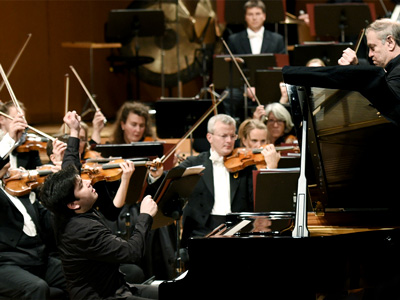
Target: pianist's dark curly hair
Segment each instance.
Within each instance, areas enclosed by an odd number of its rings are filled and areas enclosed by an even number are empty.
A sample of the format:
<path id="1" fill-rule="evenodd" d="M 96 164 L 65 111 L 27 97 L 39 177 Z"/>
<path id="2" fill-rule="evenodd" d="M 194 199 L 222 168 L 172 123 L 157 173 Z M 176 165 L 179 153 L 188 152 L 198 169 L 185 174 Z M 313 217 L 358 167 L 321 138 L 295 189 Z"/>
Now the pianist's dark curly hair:
<path id="1" fill-rule="evenodd" d="M 55 229 L 56 237 L 61 233 L 62 233 L 69 219 L 74 215 L 74 211 L 68 208 L 67 204 L 76 200 L 74 194 L 74 190 L 77 179 L 78 171 L 75 166 L 71 165 L 61 170 L 48 176 L 40 190 L 40 200 L 45 207 L 53 213 L 54 219 L 53 221 Z"/>

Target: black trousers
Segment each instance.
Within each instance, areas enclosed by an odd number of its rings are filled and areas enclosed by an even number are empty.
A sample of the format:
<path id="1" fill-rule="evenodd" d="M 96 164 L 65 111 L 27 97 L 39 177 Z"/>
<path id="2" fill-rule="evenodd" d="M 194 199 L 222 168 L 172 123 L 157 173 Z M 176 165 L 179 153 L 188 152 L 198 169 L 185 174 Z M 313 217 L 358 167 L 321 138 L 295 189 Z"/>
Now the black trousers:
<path id="1" fill-rule="evenodd" d="M 49 299 L 50 293 L 50 287 L 55 287 L 65 291 L 66 289 L 66 283 L 63 272 L 61 262 L 59 259 L 49 256 L 47 266 L 42 268 L 35 268 L 29 271 L 16 265 L 0 265 L 0 297 L 3 298 L 24 299 L 35 300 L 44 300 Z"/>

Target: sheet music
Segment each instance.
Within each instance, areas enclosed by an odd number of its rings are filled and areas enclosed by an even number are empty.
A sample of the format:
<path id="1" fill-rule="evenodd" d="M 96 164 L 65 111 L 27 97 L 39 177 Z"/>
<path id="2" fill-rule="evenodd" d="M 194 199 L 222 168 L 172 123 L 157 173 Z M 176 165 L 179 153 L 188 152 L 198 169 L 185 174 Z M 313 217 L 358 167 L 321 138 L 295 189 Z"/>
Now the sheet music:
<path id="1" fill-rule="evenodd" d="M 244 220 L 242 221 L 233 227 L 225 233 L 222 235 L 226 236 L 230 236 L 233 235 L 246 226 L 252 222 L 249 220 Z"/>
<path id="2" fill-rule="evenodd" d="M 182 175 L 182 177 L 188 176 L 189 175 L 193 175 L 201 173 L 205 168 L 203 165 L 197 165 L 199 166 L 194 166 L 186 168 L 186 169 Z"/>

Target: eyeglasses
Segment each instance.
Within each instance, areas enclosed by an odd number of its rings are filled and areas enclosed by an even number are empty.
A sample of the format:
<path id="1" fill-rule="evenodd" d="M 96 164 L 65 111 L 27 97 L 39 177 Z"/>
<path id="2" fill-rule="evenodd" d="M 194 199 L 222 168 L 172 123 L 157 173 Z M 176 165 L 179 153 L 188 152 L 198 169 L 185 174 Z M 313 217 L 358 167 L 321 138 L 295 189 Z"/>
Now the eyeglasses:
<path id="1" fill-rule="evenodd" d="M 271 124 L 275 124 L 282 125 L 286 122 L 282 120 L 270 119 L 269 119 L 268 118 L 267 123 Z"/>
<path id="2" fill-rule="evenodd" d="M 219 137 L 223 139 L 224 140 L 228 139 L 229 137 L 231 140 L 235 140 L 239 137 L 238 136 L 237 134 L 233 135 L 229 135 L 223 134 L 225 135 L 219 135 L 211 133 L 211 134 Z"/>

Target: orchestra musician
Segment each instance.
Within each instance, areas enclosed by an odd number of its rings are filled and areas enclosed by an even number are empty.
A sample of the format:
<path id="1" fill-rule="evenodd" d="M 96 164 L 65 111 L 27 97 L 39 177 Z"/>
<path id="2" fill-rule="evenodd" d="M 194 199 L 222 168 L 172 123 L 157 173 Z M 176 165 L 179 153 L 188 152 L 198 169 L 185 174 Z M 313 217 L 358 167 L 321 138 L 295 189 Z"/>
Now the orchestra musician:
<path id="1" fill-rule="evenodd" d="M 400 23 L 388 19 L 378 19 L 366 27 L 366 37 L 369 50 L 368 55 L 372 60 L 375 66 L 363 65 L 356 65 L 358 60 L 355 52 L 350 49 L 346 49 L 338 62 L 339 66 L 316 67 L 314 68 L 287 66 L 283 68 L 284 81 L 290 84 L 297 85 L 357 91 L 370 101 L 377 110 L 387 119 L 398 125 L 400 124 L 400 82 L 398 79 L 400 72 Z"/>
<path id="2" fill-rule="evenodd" d="M 66 283 L 60 261 L 55 254 L 55 245 L 53 232 L 50 222 L 50 214 L 41 204 L 34 191 L 22 196 L 14 196 L 7 193 L 1 183 L 0 188 L 0 274 L 0 298 L 5 297 L 9 299 L 49 299 L 53 297 L 65 298 Z M 12 143 L 7 143 L 8 136 L 14 143 L 20 138 L 27 125 L 22 116 L 17 114 L 9 124 L 7 135 L 1 141 L 1 150 L 12 149 Z M 10 165 L 8 162 L 0 172 L 0 181 L 4 177 Z M 7 159 L 2 159 L 3 163 Z"/>
<path id="3" fill-rule="evenodd" d="M 42 164 L 38 150 L 33 150 L 26 152 L 21 152 L 13 151 L 9 157 L 12 168 L 18 167 L 22 167 L 26 169 L 34 169 Z M 19 114 L 18 110 L 15 106 L 13 101 L 10 100 L 4 103 L 0 104 L 0 111 L 14 118 Z M 10 124 L 14 121 L 4 116 L 0 115 L 0 128 L 6 135 L 10 129 Z M 25 117 L 25 105 L 19 101 L 21 112 L 24 119 Z M 25 135 L 22 135 L 18 142 L 18 146 L 24 142 Z"/>
<path id="4" fill-rule="evenodd" d="M 277 102 L 268 104 L 265 108 L 262 105 L 258 106 L 256 110 L 253 115 L 253 119 L 260 119 L 264 114 L 267 118 L 267 127 L 268 131 L 267 142 L 275 145 L 276 146 L 285 143 L 291 144 L 297 142 L 297 138 L 293 135 L 291 133 L 294 125 L 290 114 L 286 108 L 281 104 Z"/>
<path id="5" fill-rule="evenodd" d="M 187 238 L 194 236 L 203 236 L 211 231 L 219 225 L 225 222 L 227 214 L 231 212 L 253 211 L 253 203 L 252 170 L 255 170 L 255 166 L 249 167 L 234 173 L 229 173 L 224 164 L 224 158 L 232 153 L 237 138 L 236 131 L 236 121 L 230 116 L 223 114 L 218 114 L 209 119 L 207 127 L 208 132 L 206 136 L 211 147 L 210 151 L 203 152 L 196 156 L 189 157 L 177 166 L 185 168 L 200 165 L 205 167 L 204 174 L 199 180 L 192 193 L 183 211 L 183 227 L 182 240 L 181 244 L 183 248 L 187 247 Z"/>
<path id="6" fill-rule="evenodd" d="M 267 144 L 267 136 L 268 134 L 267 127 L 264 123 L 259 120 L 255 119 L 248 119 L 240 124 L 238 131 L 238 136 L 242 146 L 249 150 L 256 149 L 263 147 L 262 153 L 265 158 L 265 164 L 256 167 L 260 168 L 266 168 L 273 169 L 278 167 L 278 163 L 280 159 L 280 154 L 276 150 L 274 144 Z"/>
<path id="7" fill-rule="evenodd" d="M 79 132 L 80 121 L 75 112 L 69 112 L 64 119 L 66 123 L 71 125 L 71 135 L 75 145 L 71 148 L 67 147 L 64 158 L 62 170 L 49 176 L 46 180 L 41 191 L 41 199 L 45 206 L 55 214 L 54 220 L 57 236 L 58 248 L 60 252 L 69 293 L 71 299 L 89 299 L 94 296 L 98 298 L 119 297 L 123 295 L 128 299 L 138 299 L 144 298 L 157 299 L 158 289 L 151 286 L 134 286 L 127 284 L 118 266 L 122 263 L 138 262 L 143 256 L 146 238 L 151 228 L 152 220 L 157 211 L 157 206 L 150 196 L 146 196 L 141 203 L 141 209 L 134 232 L 129 240 L 124 240 L 115 236 L 110 230 L 103 214 L 93 207 L 99 196 L 89 181 L 83 181 L 76 167 L 81 165 L 78 153 L 77 133 Z M 122 169 L 121 183 L 117 193 L 112 203 L 116 208 L 120 208 L 124 205 L 130 178 L 134 170 L 134 164 L 130 162 L 125 162 L 120 164 Z M 72 129 L 74 130 L 76 136 L 72 136 Z"/>
<path id="8" fill-rule="evenodd" d="M 265 29 L 264 24 L 266 17 L 266 8 L 264 2 L 260 0 L 249 0 L 244 5 L 244 17 L 247 27 L 245 30 L 233 34 L 228 37 L 227 42 L 232 54 L 250 54 L 271 53 L 286 54 L 286 49 L 283 36 L 277 33 Z M 225 113 L 241 121 L 244 119 L 242 112 L 243 110 L 244 93 L 243 89 L 234 88 L 231 95 L 224 102 Z M 252 93 L 247 92 L 247 94 L 251 100 L 249 103 L 249 107 L 253 105 L 252 101 L 256 101 L 253 98 Z"/>
<path id="9" fill-rule="evenodd" d="M 149 108 L 145 105 L 141 103 L 137 102 L 131 102 L 127 101 L 122 105 L 117 113 L 117 118 L 115 124 L 115 128 L 111 137 L 110 142 L 114 144 L 121 144 L 144 141 L 150 141 L 154 140 L 154 133 L 152 132 L 151 123 L 149 112 Z"/>

